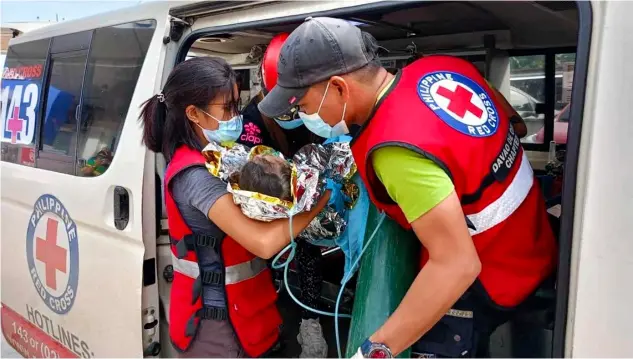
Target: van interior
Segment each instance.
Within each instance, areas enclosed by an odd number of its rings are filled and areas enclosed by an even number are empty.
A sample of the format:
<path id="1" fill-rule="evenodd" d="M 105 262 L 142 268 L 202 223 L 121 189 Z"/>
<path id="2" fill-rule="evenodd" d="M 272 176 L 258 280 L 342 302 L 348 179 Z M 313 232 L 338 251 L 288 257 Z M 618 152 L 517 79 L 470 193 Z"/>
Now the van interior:
<path id="1" fill-rule="evenodd" d="M 567 122 L 580 121 L 580 111 L 570 114 L 574 70 L 578 46 L 585 46 L 589 36 L 582 36 L 581 27 L 590 27 L 581 15 L 581 3 L 563 1 L 531 2 L 396 2 L 388 6 L 376 6 L 340 11 L 335 14 L 317 14 L 343 18 L 373 35 L 387 51 L 381 55 L 382 65 L 393 72 L 412 61 L 429 54 L 448 54 L 464 58 L 474 63 L 490 83 L 501 91 L 525 121 L 529 133 L 521 140 L 543 189 L 553 228 L 560 241 L 560 261 L 558 280 L 543 285 L 517 313 L 513 320 L 499 327 L 491 338 L 490 349 L 493 357 L 547 357 L 562 356 L 568 281 L 568 260 L 571 243 L 560 230 L 562 187 L 576 185 L 563 177 L 564 163 L 577 160 L 567 155 Z M 178 61 L 205 56 L 218 56 L 227 60 L 239 74 L 242 104 L 246 104 L 262 89 L 259 64 L 267 44 L 275 34 L 292 31 L 302 22 L 296 17 L 292 19 L 282 18 L 262 24 L 235 25 L 235 30 L 219 32 L 213 28 L 194 32 L 182 41 L 183 45 Z M 343 272 L 343 255 L 336 247 L 322 250 L 326 261 L 322 296 L 322 309 L 333 311 Z M 299 357 L 300 348 L 296 340 L 300 319 L 300 309 L 281 288 L 279 306 L 284 316 L 284 351 L 277 356 Z M 169 300 L 169 243 L 164 229 L 158 243 L 158 274 L 161 281 L 160 292 L 163 320 L 167 320 Z M 328 344 L 330 357 L 337 357 L 332 317 L 320 317 Z M 355 284 L 353 280 L 347 286 L 340 313 L 350 313 L 354 298 Z M 344 346 L 349 325 L 349 319 L 339 319 Z M 296 274 L 293 268 L 290 282 L 291 290 L 298 294 Z M 175 15 L 185 20 L 198 21 L 201 17 L 214 15 L 199 13 L 191 17 Z M 157 180 L 162 179 L 165 163 L 158 159 Z M 574 87 L 584 88 L 584 83 L 576 83 Z M 166 219 L 164 205 L 160 218 Z M 163 343 L 169 343 L 168 337 L 162 336 Z M 565 204 L 572 206 L 573 200 Z"/>

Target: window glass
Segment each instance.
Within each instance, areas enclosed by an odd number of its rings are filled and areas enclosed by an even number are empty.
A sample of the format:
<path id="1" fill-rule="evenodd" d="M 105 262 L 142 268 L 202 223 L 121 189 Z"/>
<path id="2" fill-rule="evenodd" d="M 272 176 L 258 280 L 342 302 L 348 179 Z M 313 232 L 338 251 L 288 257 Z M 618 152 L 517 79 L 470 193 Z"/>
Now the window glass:
<path id="1" fill-rule="evenodd" d="M 520 56 L 510 57 L 510 103 L 517 112 L 523 119 L 527 127 L 527 135 L 520 140 L 525 143 L 542 143 L 542 139 L 536 134 L 544 132 L 544 113 L 537 113 L 537 105 L 545 103 L 545 55 L 532 55 L 530 56 Z"/>
<path id="2" fill-rule="evenodd" d="M 98 176 L 107 170 L 113 158 L 137 82 L 155 27 L 153 20 L 125 24 L 96 30 L 93 37 L 89 55 L 86 76 L 84 83 L 83 101 L 79 131 L 77 155 L 79 168 L 78 176 Z"/>
<path id="3" fill-rule="evenodd" d="M 34 154 L 36 123 L 40 115 L 40 103 L 44 70 L 50 39 L 44 39 L 26 43 L 13 45 L 9 48 L 5 59 L 0 87 L 0 100 L 2 133 L 1 156 L 2 161 L 17 163 L 29 166 L 35 166 L 35 158 Z"/>
<path id="4" fill-rule="evenodd" d="M 575 53 L 565 53 L 555 55 L 556 69 L 556 79 L 555 83 L 556 89 L 555 113 L 554 124 L 554 131 L 553 138 L 556 143 L 561 144 L 566 144 L 569 118 L 569 105 L 571 100 L 571 96 L 575 63 Z"/>
<path id="5" fill-rule="evenodd" d="M 42 128 L 42 151 L 75 158 L 77 124 L 76 117 L 80 101 L 86 57 L 86 52 L 80 52 L 73 56 L 55 58 L 51 59 L 47 99 L 46 100 L 46 113 Z"/>
<path id="6" fill-rule="evenodd" d="M 240 69 L 239 70 L 235 70 L 236 74 L 236 80 L 239 91 L 240 101 L 240 110 L 243 110 L 244 107 L 248 105 L 251 99 L 251 69 Z"/>

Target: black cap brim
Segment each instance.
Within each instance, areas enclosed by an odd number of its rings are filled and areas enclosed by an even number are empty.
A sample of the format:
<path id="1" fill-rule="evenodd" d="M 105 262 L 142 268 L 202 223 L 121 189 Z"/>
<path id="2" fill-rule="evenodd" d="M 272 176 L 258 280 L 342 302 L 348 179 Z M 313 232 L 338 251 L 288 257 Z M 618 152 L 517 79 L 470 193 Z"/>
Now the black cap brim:
<path id="1" fill-rule="evenodd" d="M 258 108 L 261 113 L 267 117 L 272 118 L 278 117 L 289 113 L 292 108 L 296 106 L 301 99 L 306 93 L 309 87 L 303 88 L 285 88 L 277 85 L 270 91 L 258 105 Z"/>

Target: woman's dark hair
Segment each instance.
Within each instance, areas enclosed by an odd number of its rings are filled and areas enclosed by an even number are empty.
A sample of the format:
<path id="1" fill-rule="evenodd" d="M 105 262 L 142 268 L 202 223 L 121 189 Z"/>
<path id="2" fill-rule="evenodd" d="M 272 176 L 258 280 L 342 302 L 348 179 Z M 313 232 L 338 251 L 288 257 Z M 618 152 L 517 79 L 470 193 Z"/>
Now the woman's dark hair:
<path id="1" fill-rule="evenodd" d="M 177 65 L 170 74 L 164 86 L 161 94 L 155 95 L 142 104 L 142 109 L 140 117 L 144 127 L 143 142 L 151 151 L 162 153 L 169 162 L 178 147 L 185 145 L 195 149 L 201 150 L 201 145 L 192 126 L 184 111 L 190 104 L 202 109 L 206 109 L 210 101 L 220 95 L 225 95 L 226 110 L 237 111 L 238 99 L 234 98 L 234 87 L 236 83 L 236 74 L 228 63 L 223 58 L 207 57 L 199 57 L 188 60 Z"/>
<path id="2" fill-rule="evenodd" d="M 246 163 L 238 173 L 231 176 L 231 182 L 237 182 L 241 190 L 256 192 L 278 198 L 284 200 L 291 201 L 293 200 L 291 188 L 292 172 L 291 165 L 286 162 L 276 161 L 272 161 L 266 156 L 261 155 L 255 157 L 250 161 Z"/>

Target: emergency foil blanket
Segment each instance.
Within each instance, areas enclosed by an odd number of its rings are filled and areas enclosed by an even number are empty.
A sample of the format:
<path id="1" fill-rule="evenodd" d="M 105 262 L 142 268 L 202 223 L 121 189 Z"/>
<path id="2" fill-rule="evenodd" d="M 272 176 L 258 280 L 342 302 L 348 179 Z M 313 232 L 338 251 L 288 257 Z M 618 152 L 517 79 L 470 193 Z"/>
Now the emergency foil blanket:
<path id="1" fill-rule="evenodd" d="M 273 155 L 285 159 L 282 154 L 269 147 L 260 145 L 251 148 L 238 144 L 223 146 L 213 143 L 206 146 L 202 152 L 206 160 L 206 166 L 210 173 L 226 182 L 228 191 L 232 193 L 234 201 L 247 217 L 262 221 L 270 221 L 289 217 L 291 212 L 297 214 L 311 210 L 321 197 L 325 188 L 326 180 L 330 179 L 342 185 L 342 189 L 345 199 L 345 206 L 351 209 L 359 195 L 359 188 L 350 180 L 357 171 L 348 142 L 335 142 L 326 145 L 310 144 L 300 149 L 289 163 L 292 167 L 291 191 L 293 195 L 293 201 L 288 201 L 256 192 L 241 190 L 233 174 L 240 171 L 243 165 L 257 155 Z M 323 240 L 332 240 L 328 245 L 333 245 L 333 241 L 346 230 L 345 209 L 342 214 L 329 204 L 323 209 L 299 236 L 314 243 L 325 245 Z"/>

